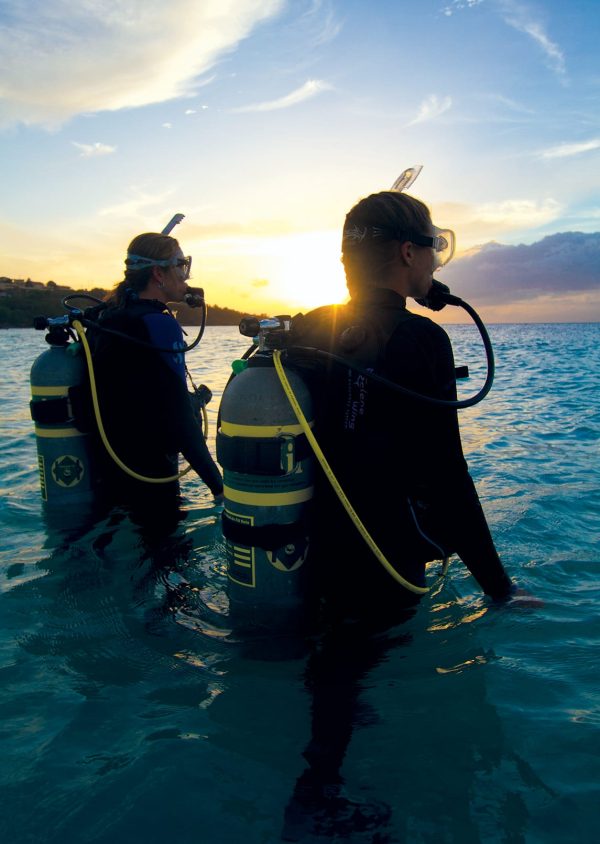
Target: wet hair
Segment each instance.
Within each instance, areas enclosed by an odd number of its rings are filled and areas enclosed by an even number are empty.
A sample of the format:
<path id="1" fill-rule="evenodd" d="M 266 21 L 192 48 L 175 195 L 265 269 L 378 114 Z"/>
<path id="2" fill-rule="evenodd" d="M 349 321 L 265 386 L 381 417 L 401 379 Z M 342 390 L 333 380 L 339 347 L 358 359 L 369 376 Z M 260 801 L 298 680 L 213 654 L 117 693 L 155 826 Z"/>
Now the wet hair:
<path id="1" fill-rule="evenodd" d="M 384 285 L 392 263 L 395 246 L 398 239 L 395 235 L 401 233 L 430 235 L 432 223 L 429 210 L 426 205 L 416 198 L 397 191 L 382 191 L 360 200 L 346 216 L 342 241 L 342 257 L 348 288 L 351 295 L 365 288 Z"/>
<path id="2" fill-rule="evenodd" d="M 174 257 L 179 247 L 178 241 L 173 237 L 157 233 L 144 233 L 135 237 L 128 246 L 128 253 L 151 259 L 164 260 Z M 106 304 L 110 307 L 122 307 L 126 302 L 129 291 L 140 294 L 146 288 L 152 277 L 153 266 L 148 266 L 140 268 L 126 267 L 124 279 L 116 284 L 105 300 Z"/>

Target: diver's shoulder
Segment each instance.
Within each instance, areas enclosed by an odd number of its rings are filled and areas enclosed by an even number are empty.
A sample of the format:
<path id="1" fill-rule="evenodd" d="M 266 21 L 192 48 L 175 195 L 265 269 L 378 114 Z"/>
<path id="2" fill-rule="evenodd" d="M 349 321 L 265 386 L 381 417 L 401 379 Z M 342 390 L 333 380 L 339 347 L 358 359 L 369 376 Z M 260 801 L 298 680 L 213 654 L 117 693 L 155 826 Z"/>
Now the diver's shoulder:
<path id="1" fill-rule="evenodd" d="M 443 327 L 426 316 L 407 310 L 408 319 L 397 326 L 395 334 L 402 333 L 407 333 L 416 338 L 441 346 L 447 346 L 450 342 L 449 336 Z"/>

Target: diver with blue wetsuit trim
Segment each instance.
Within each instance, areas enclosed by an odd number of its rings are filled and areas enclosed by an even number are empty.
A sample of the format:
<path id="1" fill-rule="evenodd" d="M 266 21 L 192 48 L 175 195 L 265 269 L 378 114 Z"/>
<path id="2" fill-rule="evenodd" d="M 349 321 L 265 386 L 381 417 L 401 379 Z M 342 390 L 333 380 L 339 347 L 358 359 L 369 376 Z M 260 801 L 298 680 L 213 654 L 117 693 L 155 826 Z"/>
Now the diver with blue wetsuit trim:
<path id="1" fill-rule="evenodd" d="M 168 302 L 183 301 L 187 293 L 191 258 L 184 256 L 176 239 L 164 234 L 148 233 L 137 236 L 131 243 L 127 254 L 125 278 L 114 289 L 98 315 L 98 330 L 89 332 L 95 377 L 100 402 L 102 421 L 109 442 L 117 455 L 134 473 L 154 479 L 170 478 L 169 483 L 147 483 L 123 471 L 100 444 L 101 470 L 100 494 L 109 504 L 125 504 L 139 511 L 160 509 L 164 505 L 175 505 L 178 499 L 178 456 L 180 452 L 217 498 L 222 495 L 222 477 L 208 450 L 198 416 L 187 389 L 184 357 L 185 345 L 181 328 L 167 306 Z"/>

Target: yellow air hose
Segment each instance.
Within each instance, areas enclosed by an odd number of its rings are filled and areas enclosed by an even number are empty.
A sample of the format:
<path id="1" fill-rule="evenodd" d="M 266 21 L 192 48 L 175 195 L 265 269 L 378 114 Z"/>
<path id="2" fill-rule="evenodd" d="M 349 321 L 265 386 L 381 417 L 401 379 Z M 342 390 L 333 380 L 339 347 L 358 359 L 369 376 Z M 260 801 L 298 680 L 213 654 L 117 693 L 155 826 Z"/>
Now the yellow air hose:
<path id="1" fill-rule="evenodd" d="M 328 480 L 353 523 L 369 548 L 380 563 L 396 582 L 408 590 L 419 595 L 427 594 L 441 582 L 447 571 L 450 559 L 446 556 L 443 561 L 442 573 L 430 587 L 423 587 L 413 584 L 407 580 L 391 565 L 377 545 L 360 519 L 337 480 L 314 435 L 292 390 L 281 362 L 281 351 L 276 349 L 273 353 L 274 365 L 284 391 L 304 432 Z"/>
<path id="2" fill-rule="evenodd" d="M 109 442 L 102 422 L 91 353 L 83 325 L 77 320 L 73 320 L 73 325 L 83 346 L 88 369 L 94 413 L 101 439 L 108 453 L 115 463 L 128 475 L 139 481 L 155 484 L 169 483 L 176 481 L 191 470 L 190 465 L 178 473 L 168 477 L 148 477 L 140 474 L 129 468 L 116 454 Z M 204 429 L 204 436 L 206 440 L 208 428 L 208 420 L 205 406 L 203 407 Z"/>

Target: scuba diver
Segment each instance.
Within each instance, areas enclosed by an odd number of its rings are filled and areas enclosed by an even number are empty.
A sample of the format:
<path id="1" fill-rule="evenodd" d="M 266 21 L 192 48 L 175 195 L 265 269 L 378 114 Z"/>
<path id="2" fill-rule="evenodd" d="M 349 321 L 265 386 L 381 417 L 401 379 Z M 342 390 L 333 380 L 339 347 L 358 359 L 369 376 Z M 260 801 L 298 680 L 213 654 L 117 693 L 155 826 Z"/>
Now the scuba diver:
<path id="1" fill-rule="evenodd" d="M 394 569 L 411 583 L 425 587 L 425 563 L 457 553 L 488 597 L 504 600 L 515 590 L 496 550 L 463 453 L 456 410 L 456 374 L 450 341 L 445 331 L 431 319 L 407 311 L 406 300 L 409 296 L 424 302 L 442 286 L 432 278 L 435 270 L 452 258 L 454 234 L 434 227 L 427 207 L 417 199 L 394 189 L 364 197 L 346 214 L 341 251 L 351 300 L 346 305 L 322 307 L 293 319 L 287 362 L 299 369 L 314 399 L 316 436 L 337 479 L 370 534 Z M 315 495 L 320 505 L 313 512 L 311 552 L 325 605 L 335 617 L 372 618 L 387 624 L 419 600 L 419 596 L 395 583 L 360 537 L 323 473 L 317 473 Z"/>
<path id="2" fill-rule="evenodd" d="M 187 389 L 183 333 L 166 303 L 183 301 L 189 292 L 188 283 L 192 259 L 184 255 L 176 239 L 164 233 L 144 233 L 134 238 L 127 249 L 125 278 L 116 285 L 99 310 L 97 321 L 98 330 L 88 332 L 104 430 L 112 448 L 125 465 L 140 476 L 170 481 L 154 483 L 132 477 L 115 462 L 100 443 L 97 449 L 100 459 L 100 496 L 109 505 L 124 504 L 146 520 L 152 515 L 176 510 L 179 498 L 178 457 L 180 452 L 218 500 L 223 490 L 221 474 L 206 445 L 198 412 Z M 200 403 L 210 398 L 210 391 L 204 388 L 205 394 Z"/>

